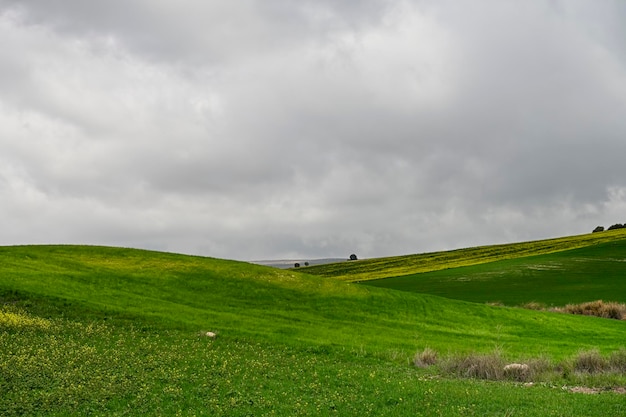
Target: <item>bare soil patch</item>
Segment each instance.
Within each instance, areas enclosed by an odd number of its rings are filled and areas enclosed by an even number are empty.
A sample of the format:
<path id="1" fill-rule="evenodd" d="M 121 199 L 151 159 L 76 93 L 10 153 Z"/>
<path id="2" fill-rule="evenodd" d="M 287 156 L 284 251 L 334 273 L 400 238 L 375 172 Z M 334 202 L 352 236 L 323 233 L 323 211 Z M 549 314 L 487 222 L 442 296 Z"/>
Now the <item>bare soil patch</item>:
<path id="1" fill-rule="evenodd" d="M 603 392 L 607 392 L 621 394 L 626 394 L 626 387 L 619 387 L 607 389 L 597 388 L 593 388 L 581 386 L 577 386 L 569 388 L 569 391 L 573 393 L 592 394 L 598 394 Z"/>

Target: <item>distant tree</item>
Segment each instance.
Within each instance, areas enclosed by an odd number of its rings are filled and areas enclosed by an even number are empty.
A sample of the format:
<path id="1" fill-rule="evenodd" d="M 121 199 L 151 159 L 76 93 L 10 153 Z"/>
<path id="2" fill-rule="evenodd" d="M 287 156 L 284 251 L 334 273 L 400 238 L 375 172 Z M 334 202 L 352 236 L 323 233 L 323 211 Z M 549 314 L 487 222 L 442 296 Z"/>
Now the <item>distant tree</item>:
<path id="1" fill-rule="evenodd" d="M 593 231 L 593 233 L 602 232 L 605 230 L 603 226 L 597 226 Z"/>
<path id="2" fill-rule="evenodd" d="M 612 230 L 625 228 L 626 226 L 618 223 L 609 227 L 608 230 Z"/>
<path id="3" fill-rule="evenodd" d="M 349 258 L 349 260 L 357 260 L 357 255 L 355 254 L 351 254 Z"/>
<path id="4" fill-rule="evenodd" d="M 300 263 L 295 263 L 294 266 L 295 268 L 299 268 L 300 267 Z"/>
<path id="5" fill-rule="evenodd" d="M 309 266 L 309 262 L 307 260 L 304 264 L 305 266 Z"/>

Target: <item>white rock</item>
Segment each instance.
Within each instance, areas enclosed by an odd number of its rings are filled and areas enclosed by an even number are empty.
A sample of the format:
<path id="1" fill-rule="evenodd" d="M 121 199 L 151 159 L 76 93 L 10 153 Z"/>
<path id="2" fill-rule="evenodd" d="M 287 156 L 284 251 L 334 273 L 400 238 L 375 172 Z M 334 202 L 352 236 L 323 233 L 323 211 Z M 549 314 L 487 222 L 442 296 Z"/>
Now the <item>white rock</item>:
<path id="1" fill-rule="evenodd" d="M 524 372 L 528 371 L 529 367 L 527 364 L 512 363 L 505 366 L 504 369 L 505 372 L 516 372 L 514 371 L 520 372 Z"/>

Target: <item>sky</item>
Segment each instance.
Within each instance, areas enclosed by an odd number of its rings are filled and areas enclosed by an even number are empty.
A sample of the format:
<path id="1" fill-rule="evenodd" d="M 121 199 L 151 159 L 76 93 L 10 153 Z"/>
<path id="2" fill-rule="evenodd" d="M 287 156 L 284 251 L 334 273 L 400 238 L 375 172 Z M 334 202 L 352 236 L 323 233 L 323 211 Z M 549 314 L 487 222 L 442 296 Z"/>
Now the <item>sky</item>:
<path id="1" fill-rule="evenodd" d="M 0 245 L 35 244 L 85 244 L 130 247 L 241 260 L 392 256 L 579 234 L 626 221 L 626 2 L 619 0 L 363 0 L 115 0 L 88 2 L 81 0 L 0 0 Z"/>

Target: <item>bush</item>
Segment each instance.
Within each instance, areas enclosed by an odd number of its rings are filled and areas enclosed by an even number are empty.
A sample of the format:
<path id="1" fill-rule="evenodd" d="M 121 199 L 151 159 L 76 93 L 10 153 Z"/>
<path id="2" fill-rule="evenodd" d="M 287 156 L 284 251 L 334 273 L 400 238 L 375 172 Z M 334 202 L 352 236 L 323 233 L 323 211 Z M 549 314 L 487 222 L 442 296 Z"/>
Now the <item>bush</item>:
<path id="1" fill-rule="evenodd" d="M 604 318 L 622 320 L 626 319 L 626 305 L 615 302 L 605 302 L 600 300 L 578 304 L 569 304 L 564 307 L 558 308 L 554 308 L 553 311 L 573 314 L 594 316 Z"/>
<path id="2" fill-rule="evenodd" d="M 421 368 L 425 368 L 433 365 L 437 363 L 438 355 L 436 351 L 430 348 L 425 348 L 422 352 L 418 352 L 415 356 L 413 361 L 414 365 Z"/>
<path id="3" fill-rule="evenodd" d="M 603 357 L 601 355 L 597 349 L 591 349 L 593 350 L 579 352 L 573 359 L 573 368 L 575 371 L 593 374 L 601 373 L 608 369 L 608 361 Z"/>
<path id="4" fill-rule="evenodd" d="M 551 360 L 543 356 L 531 359 L 526 362 L 529 366 L 530 373 L 527 376 L 528 380 L 533 380 L 541 377 L 542 375 L 549 374 L 556 371 L 555 366 Z"/>
<path id="5" fill-rule="evenodd" d="M 505 373 L 504 368 L 506 364 L 502 356 L 498 350 L 490 354 L 470 354 L 466 356 L 458 356 L 452 357 L 445 361 L 442 367 L 444 371 L 458 377 L 473 378 L 493 380 L 500 380 L 504 379 Z"/>
<path id="6" fill-rule="evenodd" d="M 611 370 L 617 373 L 626 373 L 626 348 L 622 347 L 620 350 L 612 352 L 608 359 L 608 363 Z"/>
<path id="7" fill-rule="evenodd" d="M 521 307 L 525 309 L 540 311 L 544 311 L 546 308 L 545 304 L 532 301 L 534 302 L 529 302 L 522 305 Z"/>

